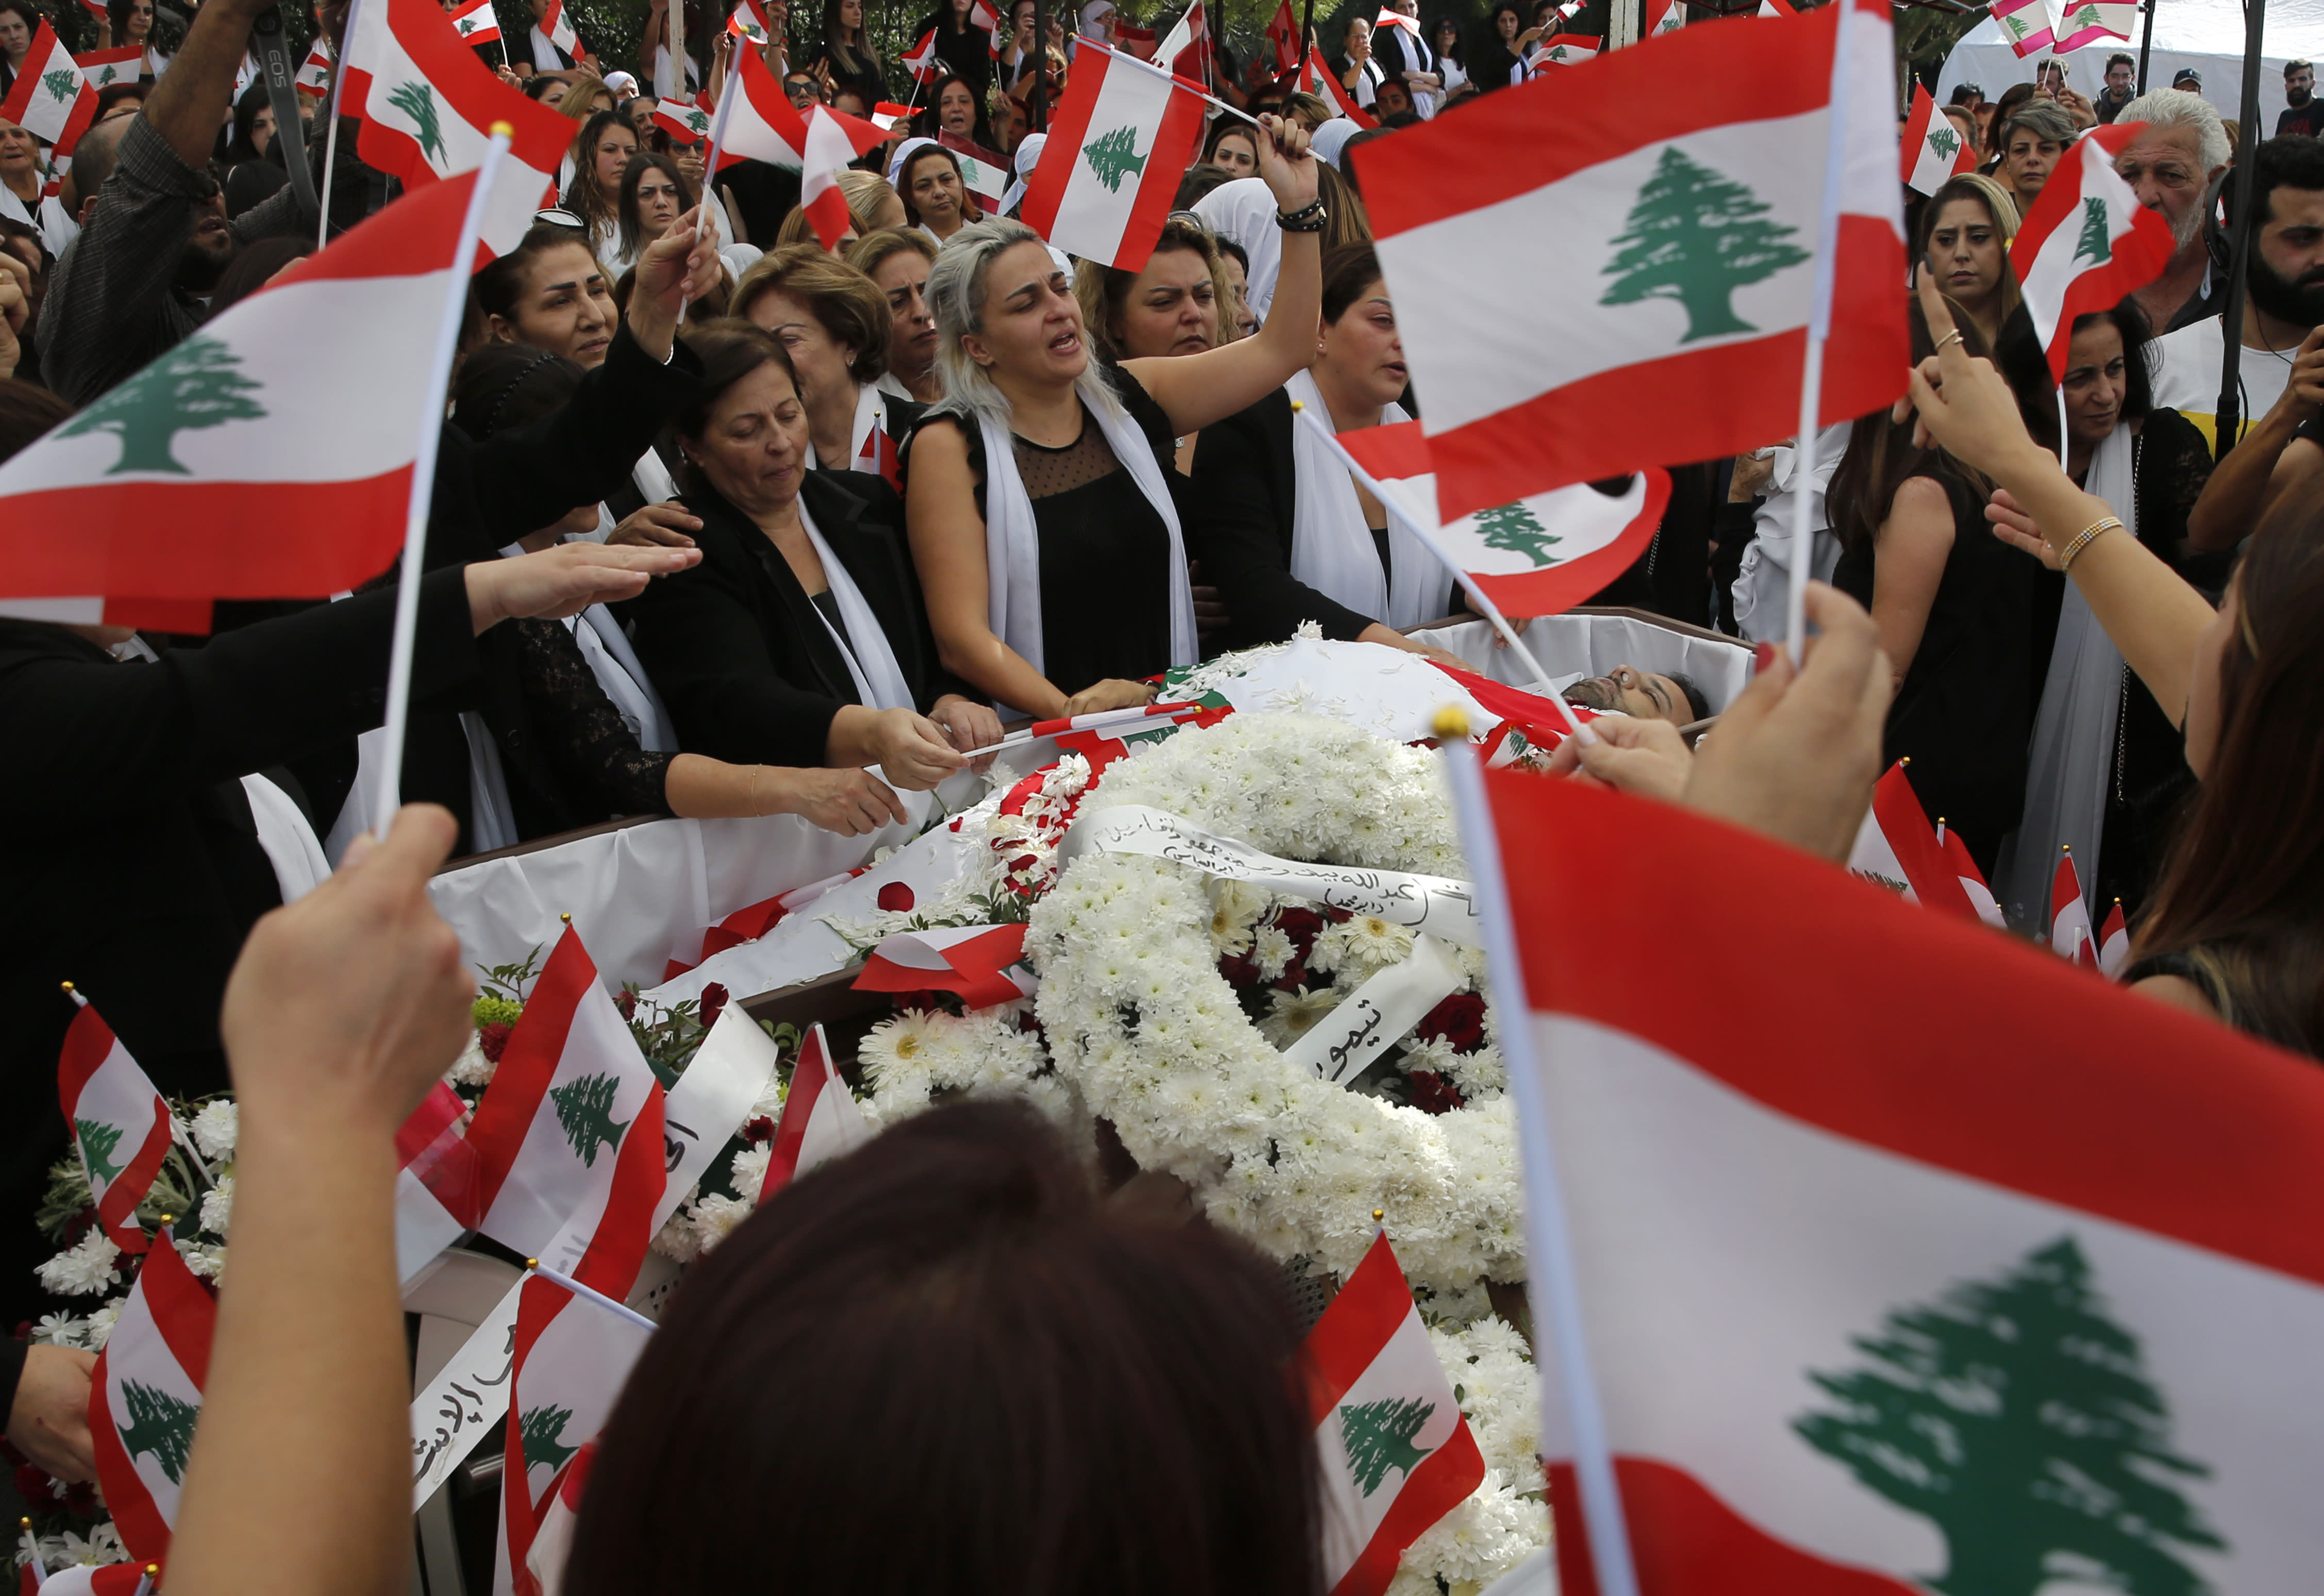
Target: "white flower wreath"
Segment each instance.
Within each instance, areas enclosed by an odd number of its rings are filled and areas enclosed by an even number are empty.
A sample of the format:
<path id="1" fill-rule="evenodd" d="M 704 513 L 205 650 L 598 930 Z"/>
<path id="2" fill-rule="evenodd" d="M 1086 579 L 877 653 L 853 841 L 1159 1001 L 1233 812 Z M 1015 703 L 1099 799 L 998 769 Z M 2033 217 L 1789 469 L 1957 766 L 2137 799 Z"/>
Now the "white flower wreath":
<path id="1" fill-rule="evenodd" d="M 1371 1242 L 1379 1209 L 1406 1276 L 1416 1285 L 1443 1293 L 1522 1276 L 1521 1195 L 1512 1116 L 1490 1047 L 1462 1061 L 1469 1105 L 1434 1116 L 1320 1080 L 1286 1060 L 1245 1014 L 1218 964 L 1276 902 L 1270 895 L 1151 856 L 1093 853 L 1074 861 L 1032 913 L 1026 950 L 1043 980 L 1036 1004 L 1055 1069 L 1093 1114 L 1110 1121 L 1139 1167 L 1186 1181 L 1209 1218 L 1283 1259 L 1300 1256 L 1344 1278 Z M 1269 853 L 1315 863 L 1465 877 L 1447 798 L 1433 757 L 1336 723 L 1301 716 L 1244 715 L 1179 735 L 1111 771 L 1084 805 L 1084 815 L 1121 804 L 1147 804 Z M 1359 926 L 1330 939 L 1342 978 L 1396 962 L 1411 939 L 1400 927 Z M 1279 995 L 1268 1030 L 1302 1029 L 1323 1010 L 1312 994 Z M 1471 983 L 1482 984 L 1482 958 L 1463 949 Z"/>

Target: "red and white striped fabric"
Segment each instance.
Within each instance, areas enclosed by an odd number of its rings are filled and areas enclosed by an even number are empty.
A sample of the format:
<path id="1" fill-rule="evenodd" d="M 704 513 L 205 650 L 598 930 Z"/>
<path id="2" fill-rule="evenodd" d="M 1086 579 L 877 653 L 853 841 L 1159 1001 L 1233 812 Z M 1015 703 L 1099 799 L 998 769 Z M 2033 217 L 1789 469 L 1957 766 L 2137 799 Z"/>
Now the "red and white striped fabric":
<path id="1" fill-rule="evenodd" d="M 1009 158 L 947 131 L 940 129 L 936 136 L 939 145 L 952 152 L 958 162 L 964 186 L 978 199 L 981 208 L 988 216 L 1000 214 L 1001 205 L 1011 180 L 1011 166 Z"/>
<path id="2" fill-rule="evenodd" d="M 770 1164 L 756 1201 L 763 1204 L 789 1184 L 822 1164 L 841 1157 L 869 1140 L 872 1135 L 845 1083 L 832 1062 L 822 1024 L 813 1025 L 802 1041 L 770 1149 Z"/>
<path id="3" fill-rule="evenodd" d="M 1973 142 L 1964 139 L 1952 119 L 1940 114 L 1929 88 L 1916 80 L 1908 117 L 1900 140 L 1900 166 L 1903 180 L 1918 193 L 1931 196 L 1953 176 L 1974 171 L 1978 155 Z"/>
<path id="4" fill-rule="evenodd" d="M 447 296 L 463 292 L 468 272 L 451 264 L 473 179 L 466 176 L 406 197 L 286 272 L 0 466 L 0 613 L 60 620 L 172 608 L 207 631 L 210 598 L 320 596 L 357 586 L 386 568 L 401 545 L 420 420 L 429 413 L 430 348 L 410 330 L 437 324 Z M 344 425 L 347 371 L 363 371 L 365 411 L 381 425 Z M 366 16 L 404 0 L 358 8 Z"/>
<path id="5" fill-rule="evenodd" d="M 396 1139 L 399 1165 L 396 1195 L 396 1236 L 399 1278 L 406 1284 L 481 1220 L 481 1177 L 476 1150 L 461 1131 L 466 1104 L 449 1086 L 439 1083 L 398 1130 Z"/>
<path id="6" fill-rule="evenodd" d="M 2081 315 L 2104 311 L 2161 275 L 2177 248 L 2171 228 L 2160 212 L 2141 206 L 2135 192 L 2115 170 L 2116 155 L 2146 128 L 2143 122 L 2095 127 L 2064 153 L 2034 201 L 2010 248 L 2010 264 L 2017 275 L 2035 332 L 2047 352 L 2052 380 L 2061 380 L 2067 366 L 2073 321 Z"/>
<path id="7" fill-rule="evenodd" d="M 2061 848 L 2061 856 L 2053 876 L 2048 937 L 2053 952 L 2065 958 L 2093 968 L 2097 967 L 2097 949 L 2091 928 L 2091 919 L 2069 846 Z"/>
<path id="8" fill-rule="evenodd" d="M 771 69 L 756 51 L 741 51 L 729 88 L 732 99 L 722 110 L 722 125 L 715 129 L 719 141 L 715 153 L 719 170 L 749 158 L 794 171 L 802 171 L 807 128 L 796 107 L 792 106 Z"/>
<path id="9" fill-rule="evenodd" d="M 1907 1596 L 1928 1591 L 2304 1591 L 2324 1543 L 2311 1492 L 2282 1484 L 2324 1478 L 2324 1430 L 2307 1420 L 2324 1324 L 2324 1079 L 2310 1062 L 2077 974 L 2015 942 L 1892 903 L 1789 848 L 1687 812 L 1570 783 L 1496 771 L 1483 776 L 1521 968 L 1495 967 L 1495 991 L 1526 995 L 1502 1035 L 1525 1028 L 1529 1062 L 1511 1054 L 1512 1101 L 1529 1104 L 1518 1136 L 1554 1156 L 1583 1338 L 1644 1596 Z M 1575 1430 L 1562 1377 L 1545 1362 L 1543 1435 L 1562 1591 L 1591 1596 L 1605 1552 L 1578 1513 Z M 1755 945 L 1816 949 L 1813 983 L 1772 981 L 1702 903 L 1750 903 Z M 1606 961 L 1604 948 L 1645 946 L 1652 961 Z"/>
<path id="10" fill-rule="evenodd" d="M 447 14 L 463 41 L 473 46 L 501 41 L 503 37 L 493 0 L 467 0 Z"/>
<path id="11" fill-rule="evenodd" d="M 1035 722 L 1019 735 L 1028 741 L 1079 731 L 1111 730 L 1152 719 L 1183 720 L 1197 715 L 1204 706 L 1195 703 L 1157 703 Z"/>
<path id="12" fill-rule="evenodd" d="M 45 1576 L 45 1583 L 36 1583 L 32 1568 L 29 1564 L 23 1570 L 19 1596 L 31 1596 L 35 1590 L 42 1596 L 147 1596 L 153 1587 L 148 1582 L 153 1565 L 125 1563 L 98 1565 L 78 1564 Z"/>
<path id="13" fill-rule="evenodd" d="M 856 158 L 886 143 L 889 135 L 871 122 L 842 114 L 818 104 L 810 108 L 803 126 L 801 204 L 825 250 L 836 250 L 842 239 L 853 228 L 853 220 L 837 175 L 847 169 Z"/>
<path id="14" fill-rule="evenodd" d="M 900 494 L 904 489 L 897 441 L 882 428 L 875 424 L 867 433 L 854 460 L 854 469 L 880 476 Z"/>
<path id="15" fill-rule="evenodd" d="M 576 930 L 568 926 L 552 952 L 503 1049 L 494 1078 L 479 1103 L 466 1138 L 476 1158 L 481 1232 L 618 1299 L 632 1286 L 651 1232 L 651 1215 L 666 1185 L 663 1139 L 664 1090 L 603 985 Z"/>
<path id="16" fill-rule="evenodd" d="M 202 1398 L 216 1315 L 215 1300 L 173 1248 L 166 1243 L 149 1250 L 94 1370 L 89 1402 L 90 1433 L 100 1487 L 125 1548 L 138 1561 L 159 1560 L 166 1554 Z"/>
<path id="17" fill-rule="evenodd" d="M 988 32 L 988 52 L 991 59 L 997 60 L 1001 57 L 1003 40 L 1003 30 L 998 14 L 988 0 L 971 0 L 966 23 L 968 27 L 982 30 Z"/>
<path id="18" fill-rule="evenodd" d="M 67 1030 L 59 1061 L 59 1102 L 91 1191 L 98 1223 L 124 1253 L 144 1253 L 150 1241 L 134 1216 L 164 1162 L 174 1134 L 170 1110 L 147 1076 L 90 1003 L 83 1002 Z"/>
<path id="19" fill-rule="evenodd" d="M 2006 928 L 2006 919 L 1982 873 L 1958 833 L 1949 831 L 1941 816 L 1936 826 L 1939 843 L 1962 890 L 1981 922 L 1995 928 Z"/>
<path id="20" fill-rule="evenodd" d="M 536 1571 L 531 1554 L 568 1467 L 600 1434 L 651 1333 L 650 1324 L 534 1274 L 522 1285 L 515 1329 L 510 1405 L 507 1410 L 503 1511 L 494 1587 L 523 1596 L 554 1596 L 562 1570 L 554 1526 L 541 1562 L 558 1565 Z"/>
<path id="21" fill-rule="evenodd" d="M 1858 416 L 1896 398 L 1908 361 L 1894 114 L 1883 85 L 1895 73 L 1886 5 L 1854 0 L 1793 18 L 1685 29 L 1646 50 L 1617 51 L 1547 83 L 1535 80 L 1353 152 L 1435 459 L 1443 519 L 1641 466 L 1732 455 L 1795 432 L 1808 330 L 1814 313 L 1834 90 L 1844 96 L 1834 288 L 1822 371 L 1821 423 Z M 1587 315 L 1517 319 L 1479 314 L 1480 305 L 1508 298 L 1587 308 Z M 1848 60 L 1835 60 L 1842 15 L 1849 16 Z M 1701 89 L 1674 97 L 1674 80 Z"/>
<path id="22" fill-rule="evenodd" d="M 1673 32 L 1684 25 L 1686 18 L 1686 6 L 1682 0 L 1646 0 L 1644 20 L 1644 36 L 1649 38 Z"/>
<path id="23" fill-rule="evenodd" d="M 1373 23 L 1374 28 L 1393 27 L 1403 29 L 1415 42 L 1421 39 L 1420 24 L 1416 17 L 1406 15 L 1387 5 L 1381 5 Z"/>
<path id="24" fill-rule="evenodd" d="M 1026 927 L 1023 922 L 894 933 L 884 938 L 871 953 L 853 984 L 854 990 L 880 992 L 946 991 L 959 994 L 967 1008 L 982 1008 L 1029 995 L 1038 984 L 1030 975 L 1011 973 L 1022 959 Z"/>
<path id="25" fill-rule="evenodd" d="M 1205 79 L 1206 47 L 1210 35 L 1204 0 L 1192 0 L 1154 53 L 1154 60 L 1177 75 L 1199 81 Z"/>
<path id="26" fill-rule="evenodd" d="M 687 143 L 697 143 L 707 138 L 712 126 L 714 112 L 706 90 L 691 103 L 672 99 L 657 100 L 653 120 L 677 141 Z"/>
<path id="27" fill-rule="evenodd" d="M 1910 760 L 1898 760 L 1876 784 L 1873 805 L 1861 826 L 1847 865 L 1849 871 L 1919 904 L 1974 921 L 1979 918 L 1911 785 L 1907 770 Z"/>
<path id="28" fill-rule="evenodd" d="M 294 85 L 298 92 L 318 99 L 327 96 L 333 69 L 332 60 L 327 41 L 318 34 L 295 77 Z"/>
<path id="29" fill-rule="evenodd" d="M 577 1527 L 577 1520 L 590 1470 L 599 1447 L 597 1440 L 584 1443 L 562 1469 L 557 1471 L 546 1499 L 540 1504 L 539 1519 L 524 1557 L 524 1564 L 541 1592 L 559 1592 Z"/>
<path id="30" fill-rule="evenodd" d="M 1114 36 L 1116 48 L 1139 60 L 1152 61 L 1155 57 L 1158 36 L 1152 31 L 1121 20 L 1117 12 Z"/>
<path id="31" fill-rule="evenodd" d="M 1058 250 L 1132 272 L 1143 268 L 1170 210 L 1176 189 L 1201 137 L 1204 105 L 1200 94 L 1160 70 L 1113 53 L 1084 40 L 1022 204 L 1021 218 Z"/>
<path id="32" fill-rule="evenodd" d="M 67 50 L 45 17 L 41 18 L 11 92 L 0 103 L 0 119 L 13 122 L 51 145 L 53 155 L 60 160 L 71 152 L 79 136 L 94 118 L 97 97 L 78 63 Z"/>
<path id="33" fill-rule="evenodd" d="M 2006 35 L 2017 57 L 2024 60 L 2055 49 L 2053 26 L 2048 0 L 1997 0 L 1991 7 L 1991 16 L 2002 25 Z"/>
<path id="34" fill-rule="evenodd" d="M 1624 493 L 1609 495 L 1583 482 L 1440 522 L 1437 457 L 1418 420 L 1342 433 L 1339 439 L 1423 526 L 1435 526 L 1439 541 L 1507 614 L 1529 617 L 1559 613 L 1600 589 L 1643 554 L 1659 525 L 1671 491 L 1667 472 L 1651 468 L 1636 473 Z"/>
<path id="35" fill-rule="evenodd" d="M 1274 57 L 1275 70 L 1278 75 L 1290 70 L 1300 62 L 1302 30 L 1289 0 L 1278 0 L 1277 7 L 1263 31 L 1263 35 Z"/>
<path id="36" fill-rule="evenodd" d="M 741 0 L 727 20 L 726 31 L 729 34 L 762 48 L 770 42 L 770 35 L 763 12 L 754 0 Z"/>
<path id="37" fill-rule="evenodd" d="M 2061 38 L 2057 51 L 2062 53 L 2112 40 L 2128 42 L 2141 7 L 2133 0 L 2080 0 L 2069 10 L 2054 29 Z"/>
<path id="38" fill-rule="evenodd" d="M 566 10 L 562 0 L 549 0 L 538 23 L 540 32 L 561 52 L 576 60 L 588 53 Z"/>
<path id="39" fill-rule="evenodd" d="M 933 82 L 944 69 L 936 50 L 936 30 L 932 26 L 901 59 L 901 64 L 915 81 L 924 86 Z"/>
<path id="40" fill-rule="evenodd" d="M 891 132 L 898 123 L 907 121 L 915 114 L 911 107 L 889 102 L 879 102 L 873 108 L 869 119 L 884 131 Z"/>
<path id="41" fill-rule="evenodd" d="M 2109 980 L 2118 980 L 2129 959 L 2130 939 L 2121 899 L 2116 898 L 2099 934 L 2097 965 L 2101 974 Z"/>
<path id="42" fill-rule="evenodd" d="M 1483 1483 L 1485 1464 L 1385 1234 L 1375 1242 L 1311 1330 L 1303 1351 L 1320 1463 L 1323 1575 L 1332 1596 L 1380 1596 L 1394 1581 L 1402 1552 Z"/>
<path id="43" fill-rule="evenodd" d="M 344 70 L 343 101 L 348 113 L 363 118 L 356 148 L 365 162 L 416 189 L 481 167 L 497 122 L 512 127 L 511 147 L 489 198 L 481 230 L 481 244 L 488 256 L 513 249 L 528 229 L 574 135 L 572 122 L 504 83 L 475 56 L 445 14 L 429 0 L 367 0 L 355 7 Z M 414 341 L 424 359 L 426 340 Z"/>
<path id="44" fill-rule="evenodd" d="M 1578 65 L 1595 59 L 1601 53 L 1602 36 L 1589 36 L 1561 33 L 1545 42 L 1536 50 L 1528 65 L 1528 74 L 1538 75 L 1557 67 Z"/>
<path id="45" fill-rule="evenodd" d="M 1370 129 L 1379 126 L 1377 118 L 1357 103 L 1318 50 L 1311 44 L 1300 65 L 1298 84 L 1301 90 L 1324 97 L 1334 108 L 1335 115 L 1353 121 L 1361 128 Z"/>
<path id="46" fill-rule="evenodd" d="M 132 45 L 115 49 L 86 52 L 77 60 L 89 87 L 100 91 L 116 82 L 132 81 L 141 75 L 144 48 Z"/>

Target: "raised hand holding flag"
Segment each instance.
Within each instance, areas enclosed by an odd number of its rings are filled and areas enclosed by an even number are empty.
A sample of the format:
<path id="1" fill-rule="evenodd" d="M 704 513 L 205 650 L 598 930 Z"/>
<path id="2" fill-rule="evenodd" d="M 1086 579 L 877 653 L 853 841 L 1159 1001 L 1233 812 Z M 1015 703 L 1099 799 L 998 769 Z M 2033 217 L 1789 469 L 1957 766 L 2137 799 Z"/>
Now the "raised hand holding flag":
<path id="1" fill-rule="evenodd" d="M 1132 272 L 1144 266 L 1167 217 L 1180 178 L 1202 134 L 1204 100 L 1200 91 L 1165 72 L 1084 38 L 1023 201 L 1022 219 L 1060 250 Z"/>

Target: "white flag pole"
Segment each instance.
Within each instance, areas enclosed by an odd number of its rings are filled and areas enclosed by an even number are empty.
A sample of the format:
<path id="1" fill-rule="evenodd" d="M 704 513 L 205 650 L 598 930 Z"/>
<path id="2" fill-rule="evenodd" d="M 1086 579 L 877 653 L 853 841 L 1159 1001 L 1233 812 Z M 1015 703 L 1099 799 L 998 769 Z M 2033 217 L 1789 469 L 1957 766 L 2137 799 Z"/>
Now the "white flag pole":
<path id="1" fill-rule="evenodd" d="M 1583 746 L 1594 745 L 1598 739 L 1559 692 L 1551 687 L 1548 674 L 1490 598 L 1439 540 L 1435 530 L 1407 512 L 1396 496 L 1357 462 L 1327 423 L 1296 399 L 1292 403 L 1296 419 L 1313 431 L 1365 488 L 1371 492 L 1387 511 L 1424 543 L 1453 577 L 1479 614 L 1490 623 L 1532 677 L 1533 685 L 1559 708 L 1572 735 Z"/>
<path id="2" fill-rule="evenodd" d="M 531 1260 L 531 1272 L 539 1278 L 560 1287 L 575 1296 L 583 1298 L 650 1332 L 658 1328 L 654 1322 L 623 1304 L 567 1276 Z"/>
<path id="3" fill-rule="evenodd" d="M 319 187 L 319 212 L 318 226 L 317 251 L 326 248 L 339 123 L 337 102 L 346 70 L 345 60 L 349 44 L 355 37 L 361 0 L 351 0 L 344 19 L 339 48 L 334 57 L 332 77 L 323 112 L 327 121 L 325 169 Z"/>
<path id="4" fill-rule="evenodd" d="M 2059 419 L 2061 432 L 2059 447 L 2059 460 L 2061 469 L 2070 473 L 2068 462 L 2069 446 L 2067 435 L 2068 420 L 2067 413 L 2067 399 L 2061 381 L 2057 388 Z"/>
<path id="5" fill-rule="evenodd" d="M 705 173 L 702 194 L 696 208 L 696 219 L 688 252 L 689 272 L 692 249 L 699 245 L 709 216 L 717 165 L 717 156 L 734 100 L 744 92 L 741 82 L 740 51 L 738 48 L 722 85 L 718 104 L 705 153 Z M 678 313 L 679 323 L 684 324 L 690 299 L 682 292 Z"/>
<path id="6" fill-rule="evenodd" d="M 477 171 L 451 263 L 451 279 L 438 328 L 423 405 L 410 491 L 405 541 L 401 558 L 390 661 L 383 753 L 375 804 L 377 835 L 383 836 L 400 803 L 400 778 L 407 724 L 426 531 L 432 503 L 432 489 L 443 422 L 443 410 L 468 294 L 469 280 L 484 214 L 495 177 L 512 138 L 513 125 L 501 121 L 493 125 L 491 143 Z"/>
<path id="7" fill-rule="evenodd" d="M 20 1519 L 20 1545 L 23 1566 L 31 1571 L 35 1590 L 44 1587 L 49 1577 L 44 1562 L 40 1554 L 31 1519 L 27 1517 Z"/>
<path id="8" fill-rule="evenodd" d="M 1803 660 L 1805 639 L 1804 598 L 1812 564 L 1812 485 L 1815 477 L 1824 352 L 1831 318 L 1842 171 L 1847 159 L 1849 66 L 1856 0 L 1836 0 L 1837 19 L 1830 79 L 1827 149 L 1810 321 L 1807 331 L 1795 455 L 1790 576 L 1787 596 L 1787 635 L 1795 666 Z"/>
<path id="9" fill-rule="evenodd" d="M 1537 1322 L 1549 1329 L 1573 1445 L 1573 1461 L 1591 1555 L 1601 1596 L 1638 1596 L 1638 1586 L 1618 1479 L 1578 1298 L 1578 1275 L 1531 1025 L 1524 1010 L 1526 988 L 1500 859 L 1499 837 L 1485 794 L 1480 757 L 1467 745 L 1465 718 L 1448 709 L 1437 728 L 1489 965 L 1497 991 L 1516 1007 L 1515 1016 L 1500 1033 L 1509 1097 L 1513 1101 L 1525 1185 L 1524 1225 L 1527 1261 L 1527 1296 Z"/>
<path id="10" fill-rule="evenodd" d="M 1256 127 L 1260 125 L 1257 118 L 1249 113 L 1200 89 L 1165 68 L 1157 66 L 1093 38 L 1083 38 L 1078 42 L 1076 49 L 1093 49 L 1115 60 L 1170 81 L 1182 91 L 1194 96 L 1220 111 L 1239 118 Z"/>

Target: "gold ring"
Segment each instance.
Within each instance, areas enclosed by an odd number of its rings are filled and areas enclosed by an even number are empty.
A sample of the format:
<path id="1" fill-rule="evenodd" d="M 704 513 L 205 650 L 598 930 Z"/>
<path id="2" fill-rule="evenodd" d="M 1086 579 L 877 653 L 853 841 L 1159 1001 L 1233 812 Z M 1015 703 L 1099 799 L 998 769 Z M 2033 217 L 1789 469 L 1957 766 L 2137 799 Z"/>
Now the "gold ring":
<path id="1" fill-rule="evenodd" d="M 1935 352 L 1941 355 L 1942 350 L 1950 344 L 1965 341 L 1964 336 L 1959 328 L 1955 328 L 1940 339 L 1935 346 Z"/>

